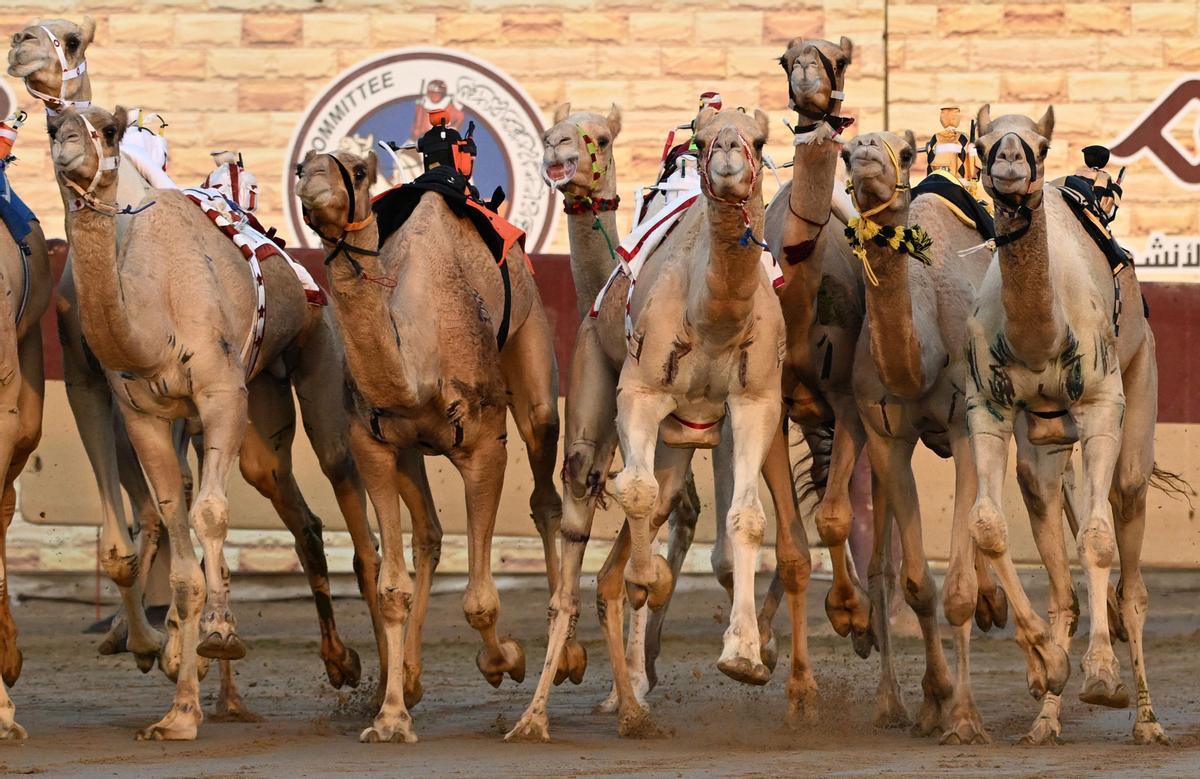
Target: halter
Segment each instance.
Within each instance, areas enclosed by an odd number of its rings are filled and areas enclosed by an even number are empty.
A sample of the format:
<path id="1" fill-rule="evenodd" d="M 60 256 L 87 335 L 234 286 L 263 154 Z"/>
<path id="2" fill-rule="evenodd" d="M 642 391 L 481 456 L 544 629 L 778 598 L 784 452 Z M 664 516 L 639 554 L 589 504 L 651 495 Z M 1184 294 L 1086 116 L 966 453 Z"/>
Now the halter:
<path id="1" fill-rule="evenodd" d="M 348 221 L 343 227 L 341 235 L 336 239 L 326 236 L 311 223 L 308 208 L 302 208 L 302 214 L 305 222 L 324 242 L 335 245 L 323 261 L 327 266 L 340 254 L 344 254 L 356 275 L 377 282 L 381 280 L 366 275 L 362 266 L 353 255 L 372 256 L 379 256 L 381 251 L 362 248 L 348 243 L 349 234 L 363 230 L 375 221 L 375 214 L 373 210 L 360 221 Z M 352 179 L 349 172 L 340 160 L 334 154 L 323 154 L 334 162 L 341 176 L 348 198 L 347 219 L 353 220 L 356 214 L 356 197 Z M 298 177 L 302 172 L 302 164 L 296 170 Z"/>
<path id="2" fill-rule="evenodd" d="M 709 200 L 738 208 L 746 229 L 738 242 L 740 246 L 747 246 L 751 241 L 765 250 L 769 248 L 767 244 L 754 236 L 753 229 L 747 207 L 750 199 L 758 193 L 757 187 L 761 173 L 761 163 L 756 164 L 750 145 L 741 132 L 735 130 L 741 149 L 752 172 L 752 176 L 746 197 L 739 201 L 734 201 L 715 196 L 708 178 L 708 171 L 715 148 L 715 143 L 710 143 L 707 147 L 699 170 L 702 190 Z"/>
<path id="3" fill-rule="evenodd" d="M 98 155 L 97 169 L 86 190 L 60 173 L 62 180 L 67 187 L 76 192 L 77 196 L 68 202 L 68 211 L 75 212 L 87 208 L 108 216 L 115 216 L 122 213 L 132 214 L 140 212 L 154 202 L 134 211 L 130 205 L 121 211 L 115 203 L 106 203 L 99 200 L 94 193 L 104 172 L 118 169 L 120 162 L 120 155 L 106 156 L 98 133 L 84 114 L 78 114 Z"/>
<path id="4" fill-rule="evenodd" d="M 870 241 L 881 247 L 886 246 L 910 256 L 926 265 L 932 265 L 932 260 L 926 251 L 932 246 L 932 240 L 920 225 L 898 227 L 893 225 L 880 225 L 869 218 L 891 207 L 897 200 L 902 192 L 911 188 L 903 180 L 902 170 L 896 152 L 887 141 L 881 139 L 896 175 L 895 187 L 888 200 L 870 209 L 861 210 L 853 187 L 848 179 L 846 188 L 860 216 L 851 219 L 844 231 L 852 251 L 863 264 L 865 277 L 872 286 L 879 286 L 879 281 L 867 257 L 866 243 Z"/>
<path id="5" fill-rule="evenodd" d="M 564 214 L 581 214 L 589 212 L 596 214 L 603 212 L 617 211 L 619 205 L 619 195 L 612 198 L 594 198 L 590 196 L 571 196 L 564 193 Z M 607 173 L 607 167 L 600 164 L 599 157 L 599 147 L 595 140 L 576 124 L 577 132 L 590 159 L 591 180 L 590 184 L 593 190 L 598 185 Z M 549 185 L 554 186 L 546 175 L 543 168 L 543 176 Z"/>
<path id="6" fill-rule="evenodd" d="M 1027 233 L 1032 223 L 1032 211 L 1028 204 L 1033 195 L 1041 190 L 1037 185 L 1043 175 L 1039 172 L 1036 157 L 1032 149 L 1021 136 L 1010 131 L 1000 138 L 988 152 L 986 163 L 981 176 L 994 201 L 1001 210 L 1024 220 L 1024 224 L 1012 232 L 997 236 L 993 243 L 993 248 L 1003 246 L 1018 240 Z M 1003 140 L 1010 135 L 1014 136 L 1020 145 L 1030 174 L 1029 182 L 1025 192 L 1014 197 L 1002 194 L 995 190 L 991 172 Z"/>
<path id="7" fill-rule="evenodd" d="M 81 60 L 79 64 L 73 68 L 69 67 L 62 43 L 47 26 L 38 26 L 41 30 L 45 32 L 59 61 L 62 73 L 59 95 L 55 97 L 35 90 L 26 80 L 26 88 L 30 94 L 44 103 L 48 115 L 56 116 L 66 109 L 71 107 L 81 110 L 91 106 L 91 101 L 85 100 L 78 101 L 67 99 L 67 82 L 82 77 L 87 71 L 86 59 Z"/>
<path id="8" fill-rule="evenodd" d="M 836 114 L 836 110 L 840 108 L 845 99 L 843 73 L 843 82 L 839 83 L 836 70 L 832 62 L 815 43 L 808 43 L 806 48 L 811 48 L 816 54 L 827 76 L 830 86 L 829 109 L 823 112 L 812 112 L 801 109 L 791 83 L 791 75 L 797 65 L 795 61 L 787 71 L 789 78 L 789 95 L 793 108 L 799 116 L 812 120 L 810 124 L 794 127 L 793 132 L 797 137 L 816 131 L 821 122 L 827 123 L 833 131 L 834 137 L 856 121 L 851 117 L 843 117 Z"/>

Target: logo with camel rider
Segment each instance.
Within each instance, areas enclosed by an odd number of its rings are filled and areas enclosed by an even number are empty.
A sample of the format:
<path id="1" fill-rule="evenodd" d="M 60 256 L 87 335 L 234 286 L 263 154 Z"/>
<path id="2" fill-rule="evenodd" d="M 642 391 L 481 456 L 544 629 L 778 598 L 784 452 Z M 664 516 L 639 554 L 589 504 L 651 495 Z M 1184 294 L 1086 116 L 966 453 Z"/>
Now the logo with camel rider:
<path id="1" fill-rule="evenodd" d="M 470 184 L 487 198 L 499 187 L 506 195 L 498 207 L 499 215 L 525 233 L 529 253 L 541 251 L 551 238 L 555 212 L 552 197 L 540 178 L 541 138 L 545 125 L 535 103 L 519 84 L 497 68 L 465 53 L 446 49 L 424 48 L 393 51 L 361 61 L 334 79 L 315 97 L 293 135 L 284 181 L 284 209 L 287 223 L 300 246 L 317 246 L 317 239 L 304 225 L 295 194 L 296 180 L 289 174 L 310 150 L 320 153 L 342 149 L 362 155 L 372 149 L 379 158 L 379 178 L 371 194 L 377 195 L 398 185 L 412 182 L 425 171 L 418 143 L 434 122 L 471 141 L 475 148 Z"/>

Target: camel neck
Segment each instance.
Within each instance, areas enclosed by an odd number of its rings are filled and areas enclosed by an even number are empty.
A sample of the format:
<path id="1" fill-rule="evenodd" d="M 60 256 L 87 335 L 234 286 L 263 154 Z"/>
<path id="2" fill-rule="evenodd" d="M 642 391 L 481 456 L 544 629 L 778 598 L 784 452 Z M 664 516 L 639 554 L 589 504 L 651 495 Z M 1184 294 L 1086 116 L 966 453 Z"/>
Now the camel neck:
<path id="1" fill-rule="evenodd" d="M 401 359 L 401 333 L 392 313 L 391 298 L 398 283 L 396 267 L 390 267 L 383 256 L 375 256 L 354 252 L 353 247 L 376 252 L 379 247 L 378 224 L 373 223 L 348 235 L 346 241 L 351 250 L 337 253 L 327 265 L 332 304 L 345 344 L 348 367 L 358 389 L 374 406 L 411 408 L 418 405 L 416 383 L 409 378 L 413 368 L 410 360 Z M 324 240 L 325 252 L 334 251 L 336 244 Z"/>
<path id="2" fill-rule="evenodd" d="M 89 74 L 85 71 L 77 77 L 65 81 L 65 88 L 62 92 L 61 99 L 70 103 L 75 102 L 85 102 L 90 103 L 92 99 L 92 91 Z M 45 95 L 49 95 L 57 98 L 60 94 L 60 89 L 31 83 L 26 79 L 27 86 Z M 62 112 L 63 108 L 55 108 L 43 100 L 48 115 L 54 115 Z"/>
<path id="3" fill-rule="evenodd" d="M 572 277 L 575 283 L 577 307 L 582 317 L 587 313 L 617 263 L 613 253 L 620 241 L 615 211 L 604 211 L 594 215 L 591 211 L 580 214 L 569 214 L 567 218 Z M 597 217 L 603 229 L 594 229 Z"/>
<path id="4" fill-rule="evenodd" d="M 127 300 L 118 265 L 115 217 L 84 208 L 67 214 L 66 224 L 72 255 L 72 272 L 78 296 L 79 312 L 83 335 L 88 345 L 105 368 L 114 371 L 127 371 L 142 374 L 152 371 L 156 365 L 158 354 L 147 348 L 146 344 L 168 344 L 165 332 L 160 338 L 153 331 L 159 323 L 153 317 L 142 317 L 135 325 L 131 320 L 132 311 L 147 311 L 146 306 Z M 110 199 L 115 192 L 114 186 L 107 195 Z"/>
<path id="5" fill-rule="evenodd" d="M 706 199 L 706 208 L 709 236 L 709 252 L 700 299 L 693 299 L 689 318 L 702 328 L 708 328 L 720 333 L 721 337 L 735 337 L 744 329 L 752 313 L 754 297 L 762 278 L 760 258 L 763 250 L 753 241 L 741 242 L 747 228 L 739 207 Z M 746 206 L 753 235 L 761 238 L 763 229 L 763 206 L 760 192 L 756 191 Z"/>
<path id="6" fill-rule="evenodd" d="M 793 244 L 815 241 L 824 233 L 823 224 L 827 229 L 831 214 L 831 200 L 835 179 L 839 145 L 831 140 L 818 144 L 801 144 L 794 147 L 792 174 L 792 184 L 789 194 L 789 244 Z"/>
<path id="7" fill-rule="evenodd" d="M 1024 236 L 999 248 L 999 264 L 1002 285 L 1001 297 L 1006 319 L 1005 334 L 1014 355 L 1029 368 L 1038 370 L 1059 353 L 1066 334 L 1066 325 L 1049 270 L 1048 238 L 1045 209 L 1041 206 L 1031 211 L 1029 228 Z M 1025 223 L 1023 218 L 998 209 L 996 217 L 996 234 L 1003 235 L 1017 230 Z"/>
<path id="8" fill-rule="evenodd" d="M 889 392 L 903 398 L 917 397 L 924 390 L 926 383 L 921 360 L 922 348 L 914 326 L 912 294 L 910 275 L 911 260 L 908 254 L 868 241 L 864 245 L 868 261 L 878 279 L 878 285 L 866 284 L 866 311 L 869 327 L 871 356 L 880 379 Z M 907 208 L 890 210 L 886 215 L 880 215 L 880 222 L 903 226 L 907 223 Z"/>

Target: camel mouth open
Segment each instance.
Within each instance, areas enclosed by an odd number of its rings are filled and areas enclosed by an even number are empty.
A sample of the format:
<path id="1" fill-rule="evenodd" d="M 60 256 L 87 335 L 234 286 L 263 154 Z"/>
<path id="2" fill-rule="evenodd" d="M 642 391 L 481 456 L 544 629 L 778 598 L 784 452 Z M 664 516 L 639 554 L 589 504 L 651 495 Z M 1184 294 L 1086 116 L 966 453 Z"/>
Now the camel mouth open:
<path id="1" fill-rule="evenodd" d="M 543 166 L 543 177 L 548 185 L 556 189 L 560 189 L 571 181 L 574 177 L 577 171 L 577 163 L 572 161 L 565 162 L 557 162 Z"/>

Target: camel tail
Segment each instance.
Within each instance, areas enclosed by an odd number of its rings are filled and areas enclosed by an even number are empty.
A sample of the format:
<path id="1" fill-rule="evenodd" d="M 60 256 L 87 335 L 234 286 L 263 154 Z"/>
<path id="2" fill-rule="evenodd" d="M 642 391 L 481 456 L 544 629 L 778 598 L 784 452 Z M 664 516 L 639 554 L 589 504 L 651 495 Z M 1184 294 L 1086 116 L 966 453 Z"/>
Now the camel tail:
<path id="1" fill-rule="evenodd" d="M 832 450 L 833 428 L 832 425 L 812 430 L 805 437 L 809 445 L 808 450 L 793 466 L 793 481 L 798 503 L 803 504 L 809 500 L 818 500 L 824 493 L 827 483 Z"/>
<path id="2" fill-rule="evenodd" d="M 1168 471 L 1155 463 L 1150 478 L 1150 485 L 1156 488 L 1173 499 L 1177 500 L 1182 499 L 1186 501 L 1189 507 L 1189 512 L 1195 512 L 1192 499 L 1197 493 L 1190 483 L 1179 473 Z"/>

